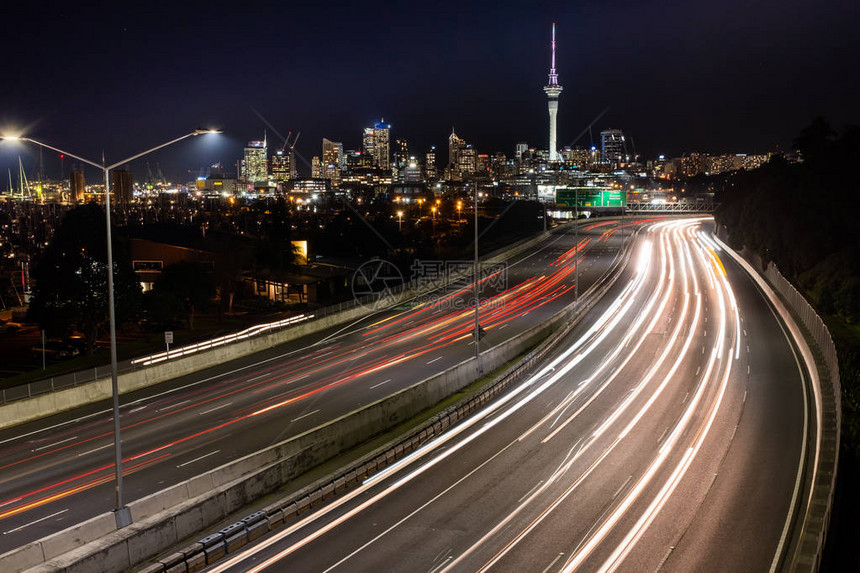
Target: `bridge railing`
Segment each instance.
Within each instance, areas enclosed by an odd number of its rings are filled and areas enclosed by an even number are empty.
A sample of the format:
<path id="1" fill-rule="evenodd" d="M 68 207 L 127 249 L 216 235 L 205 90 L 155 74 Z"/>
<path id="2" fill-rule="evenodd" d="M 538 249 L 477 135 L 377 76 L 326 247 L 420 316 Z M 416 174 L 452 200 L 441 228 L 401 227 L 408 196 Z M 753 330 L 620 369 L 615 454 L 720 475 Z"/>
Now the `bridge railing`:
<path id="1" fill-rule="evenodd" d="M 683 202 L 661 203 L 629 203 L 626 208 L 626 212 L 630 214 L 637 213 L 664 213 L 668 212 L 675 213 L 712 213 L 718 205 L 711 201 L 706 201 L 702 202 Z"/>

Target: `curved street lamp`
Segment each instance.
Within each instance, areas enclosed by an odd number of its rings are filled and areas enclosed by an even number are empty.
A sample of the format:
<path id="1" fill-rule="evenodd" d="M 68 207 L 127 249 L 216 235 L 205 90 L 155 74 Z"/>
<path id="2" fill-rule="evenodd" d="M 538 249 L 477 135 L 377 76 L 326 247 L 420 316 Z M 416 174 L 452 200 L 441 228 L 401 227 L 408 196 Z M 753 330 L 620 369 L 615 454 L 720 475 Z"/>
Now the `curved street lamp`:
<path id="1" fill-rule="evenodd" d="M 107 166 L 103 157 L 100 164 L 31 138 L 15 136 L 1 136 L 0 140 L 28 142 L 66 155 L 103 171 L 105 189 L 108 289 L 111 371 L 115 447 L 116 495 L 116 506 L 114 511 L 117 529 L 131 524 L 132 520 L 130 510 L 123 502 L 122 462 L 119 415 L 119 397 L 117 371 L 116 335 L 113 273 L 109 171 L 113 169 L 143 156 L 178 142 L 189 137 L 212 133 L 221 133 L 221 130 L 203 129 L 196 129 L 191 132 Z"/>

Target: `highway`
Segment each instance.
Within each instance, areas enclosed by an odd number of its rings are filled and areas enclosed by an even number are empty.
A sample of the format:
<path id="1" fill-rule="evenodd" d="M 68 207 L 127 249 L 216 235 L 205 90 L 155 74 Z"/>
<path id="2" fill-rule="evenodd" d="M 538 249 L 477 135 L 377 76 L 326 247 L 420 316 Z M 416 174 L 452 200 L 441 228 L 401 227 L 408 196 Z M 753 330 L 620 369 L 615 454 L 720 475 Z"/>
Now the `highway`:
<path id="1" fill-rule="evenodd" d="M 713 221 L 688 219 L 654 223 L 642 233 L 623 279 L 556 348 L 555 353 L 524 380 L 480 412 L 438 436 L 413 453 L 334 498 L 332 502 L 208 568 L 213 572 L 279 570 L 326 571 L 765 571 L 772 570 L 789 534 L 789 515 L 797 500 L 807 409 L 800 363 L 781 325 L 751 279 L 707 237 Z"/>
<path id="2" fill-rule="evenodd" d="M 443 289 L 434 300 L 409 304 L 254 355 L 122 397 L 123 466 L 127 503 L 288 438 L 397 391 L 472 356 L 473 311 L 468 300 L 472 293 L 468 280 Z M 114 508 L 114 478 L 112 420 L 109 404 L 100 403 L 2 431 L 0 440 L 0 554 Z M 617 256 L 622 241 L 617 221 L 597 221 L 583 224 L 577 252 L 572 225 L 563 226 L 528 253 L 509 260 L 503 275 L 486 276 L 482 285 L 482 326 L 487 334 L 481 342 L 482 349 L 500 343 L 545 319 L 573 301 L 576 264 L 580 265 L 580 291 L 596 281 Z"/>

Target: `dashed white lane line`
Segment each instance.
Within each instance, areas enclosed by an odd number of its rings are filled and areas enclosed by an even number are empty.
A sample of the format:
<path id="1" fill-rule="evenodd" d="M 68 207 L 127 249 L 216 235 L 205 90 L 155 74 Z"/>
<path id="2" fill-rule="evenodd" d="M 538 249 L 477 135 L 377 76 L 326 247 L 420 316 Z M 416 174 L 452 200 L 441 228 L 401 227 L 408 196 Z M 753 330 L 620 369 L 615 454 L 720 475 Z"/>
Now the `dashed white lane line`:
<path id="1" fill-rule="evenodd" d="M 109 447 L 114 446 L 114 443 L 110 443 L 84 452 L 77 454 L 77 457 L 79 457 L 98 451 Z"/>
<path id="2" fill-rule="evenodd" d="M 555 565 L 564 555 L 564 553 L 559 553 L 555 558 L 542 572 L 542 573 L 546 573 L 552 569 Z"/>
<path id="3" fill-rule="evenodd" d="M 228 406 L 232 405 L 232 400 L 231 402 L 215 407 L 205 411 L 199 413 L 198 415 L 204 415 L 211 412 L 221 409 Z"/>
<path id="4" fill-rule="evenodd" d="M 370 386 L 369 389 L 373 389 L 387 383 L 391 381 L 391 379 L 389 378 L 377 384 Z"/>
<path id="5" fill-rule="evenodd" d="M 201 460 L 212 455 L 219 453 L 222 450 L 216 450 L 212 452 L 211 452 L 199 457 L 183 463 L 176 466 L 178 468 L 183 467 L 190 464 Z"/>
<path id="6" fill-rule="evenodd" d="M 51 444 L 42 446 L 34 449 L 31 451 L 36 452 L 45 449 L 53 447 L 70 441 L 77 439 L 77 435 L 69 438 L 55 442 Z"/>
<path id="7" fill-rule="evenodd" d="M 436 358 L 427 362 L 428 365 L 433 363 L 443 358 L 443 356 L 440 356 Z"/>
<path id="8" fill-rule="evenodd" d="M 189 399 L 167 406 L 166 406 L 157 410 L 157 412 L 160 412 L 174 408 L 192 401 Z"/>
<path id="9" fill-rule="evenodd" d="M 57 516 L 70 510 L 68 508 L 49 515 L 13 529 L 3 532 L 4 535 L 14 533 L 35 524 Z"/>
<path id="10" fill-rule="evenodd" d="M 319 412 L 320 410 L 318 409 L 298 417 L 290 421 L 292 423 L 312 415 Z"/>

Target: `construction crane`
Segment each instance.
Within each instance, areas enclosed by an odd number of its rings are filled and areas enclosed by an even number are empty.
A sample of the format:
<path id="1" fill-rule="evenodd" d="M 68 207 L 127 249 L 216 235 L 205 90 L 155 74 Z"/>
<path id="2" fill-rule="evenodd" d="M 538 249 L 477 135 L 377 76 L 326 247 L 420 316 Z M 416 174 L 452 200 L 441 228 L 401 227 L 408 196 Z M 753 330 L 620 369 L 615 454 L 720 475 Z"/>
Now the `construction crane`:
<path id="1" fill-rule="evenodd" d="M 157 170 L 156 168 L 156 173 L 157 183 L 161 185 L 167 185 L 167 182 L 165 177 L 160 167 L 160 162 L 156 162 Z"/>
<path id="2" fill-rule="evenodd" d="M 145 183 L 145 185 L 148 190 L 152 190 L 154 187 L 154 179 L 153 174 L 151 170 L 149 162 L 146 162 L 146 167 L 147 173 Z"/>
<path id="3" fill-rule="evenodd" d="M 302 132 L 298 132 L 292 142 L 290 144 L 290 136 L 292 135 L 292 131 L 289 131 L 288 134 L 284 140 L 283 145 L 281 149 L 282 151 L 286 151 L 289 146 L 290 151 L 293 152 L 296 144 Z"/>

